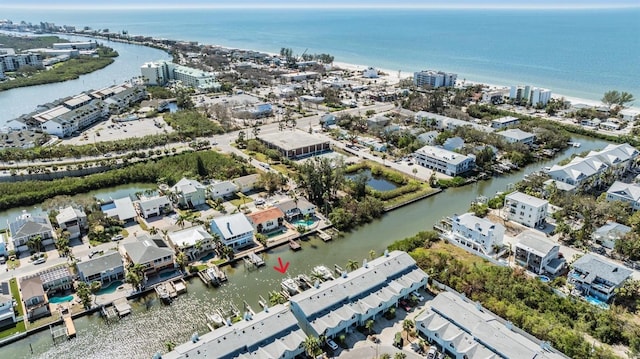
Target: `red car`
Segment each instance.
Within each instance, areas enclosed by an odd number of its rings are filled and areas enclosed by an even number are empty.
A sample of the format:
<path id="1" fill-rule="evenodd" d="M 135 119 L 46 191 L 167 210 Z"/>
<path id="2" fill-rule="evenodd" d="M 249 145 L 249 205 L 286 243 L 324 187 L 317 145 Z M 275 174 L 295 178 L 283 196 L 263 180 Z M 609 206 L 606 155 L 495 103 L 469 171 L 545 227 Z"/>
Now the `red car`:
<path id="1" fill-rule="evenodd" d="M 400 307 L 407 311 L 409 311 L 413 308 L 404 300 L 401 300 L 398 302 Z"/>

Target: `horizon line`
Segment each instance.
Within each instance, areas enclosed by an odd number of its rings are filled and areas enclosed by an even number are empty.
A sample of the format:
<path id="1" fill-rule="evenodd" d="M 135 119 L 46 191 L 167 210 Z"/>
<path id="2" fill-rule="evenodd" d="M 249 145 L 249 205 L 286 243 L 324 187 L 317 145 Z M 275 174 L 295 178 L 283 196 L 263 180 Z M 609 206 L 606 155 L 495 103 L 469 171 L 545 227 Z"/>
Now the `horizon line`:
<path id="1" fill-rule="evenodd" d="M 174 5 L 170 4 L 148 5 L 139 4 L 135 5 L 120 4 L 116 5 L 87 4 L 75 5 L 57 5 L 43 4 L 21 5 L 14 4 L 0 5 L 0 9 L 16 9 L 31 10 L 35 9 L 52 10 L 151 10 L 171 10 L 222 9 L 276 9 L 280 10 L 311 9 L 377 9 L 384 10 L 421 9 L 444 10 L 584 10 L 640 8 L 640 4 L 573 4 L 516 5 L 512 4 L 462 4 L 458 5 L 446 4 L 371 4 L 367 5 L 347 4 L 329 4 L 325 5 L 317 4 L 306 5 L 300 4 L 266 4 L 257 3 L 253 4 L 221 4 L 217 5 L 207 4 L 190 4 Z"/>

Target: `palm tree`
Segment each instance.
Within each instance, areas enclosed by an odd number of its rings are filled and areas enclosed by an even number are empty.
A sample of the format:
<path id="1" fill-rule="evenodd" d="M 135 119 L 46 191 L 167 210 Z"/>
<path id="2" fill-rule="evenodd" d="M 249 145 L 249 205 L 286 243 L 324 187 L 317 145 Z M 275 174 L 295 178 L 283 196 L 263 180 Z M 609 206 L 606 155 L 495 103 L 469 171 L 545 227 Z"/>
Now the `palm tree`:
<path id="1" fill-rule="evenodd" d="M 60 255 L 60 256 L 64 256 L 68 255 L 70 251 L 69 244 L 69 232 L 65 231 L 58 236 L 58 237 L 55 242 L 56 249 L 57 249 Z"/>
<path id="2" fill-rule="evenodd" d="M 181 213 L 177 219 L 176 221 L 176 225 L 181 226 L 179 227 L 184 228 L 186 223 L 190 217 L 189 214 L 183 213 Z"/>
<path id="3" fill-rule="evenodd" d="M 403 322 L 402 326 L 407 335 L 406 340 L 409 340 L 409 334 L 410 330 L 414 328 L 414 323 L 413 321 L 409 319 L 405 319 Z"/>
<path id="4" fill-rule="evenodd" d="M 152 226 L 149 231 L 150 234 L 152 235 L 156 235 L 158 232 L 158 228 L 157 228 L 154 226 Z"/>
<path id="5" fill-rule="evenodd" d="M 347 270 L 351 271 L 355 270 L 359 268 L 359 263 L 356 261 L 349 259 L 351 260 L 348 260 L 346 267 Z"/>
<path id="6" fill-rule="evenodd" d="M 391 355 L 388 353 L 384 353 L 382 354 L 381 354 L 379 358 L 382 359 L 391 359 Z"/>
<path id="7" fill-rule="evenodd" d="M 39 252 L 42 246 L 42 239 L 41 235 L 37 235 L 28 239 L 27 244 L 28 248 L 33 252 Z"/>
<path id="8" fill-rule="evenodd" d="M 176 256 L 176 264 L 178 264 L 182 271 L 183 270 L 184 270 L 188 261 L 188 259 L 184 252 L 181 251 L 180 250 Z"/>
<path id="9" fill-rule="evenodd" d="M 320 350 L 320 339 L 314 336 L 309 336 L 303 341 L 303 346 L 307 355 L 310 357 L 314 357 L 316 353 Z"/>
<path id="10" fill-rule="evenodd" d="M 369 251 L 369 256 L 370 260 L 371 260 L 375 259 L 377 255 L 376 251 L 372 249 L 372 250 Z"/>
<path id="11" fill-rule="evenodd" d="M 406 359 L 407 355 L 405 353 L 401 352 L 398 352 L 394 354 L 394 359 Z"/>
<path id="12" fill-rule="evenodd" d="M 126 282 L 131 284 L 136 290 L 140 290 L 144 284 L 145 278 L 145 268 L 140 264 L 135 264 L 129 268 L 125 280 Z"/>
<path id="13" fill-rule="evenodd" d="M 286 302 L 287 300 L 281 292 L 275 291 L 273 291 L 269 293 L 269 299 L 270 305 L 274 306 L 278 304 L 282 304 Z"/>
<path id="14" fill-rule="evenodd" d="M 371 334 L 375 323 L 376 322 L 372 319 L 370 319 L 365 322 L 365 328 L 369 334 Z"/>

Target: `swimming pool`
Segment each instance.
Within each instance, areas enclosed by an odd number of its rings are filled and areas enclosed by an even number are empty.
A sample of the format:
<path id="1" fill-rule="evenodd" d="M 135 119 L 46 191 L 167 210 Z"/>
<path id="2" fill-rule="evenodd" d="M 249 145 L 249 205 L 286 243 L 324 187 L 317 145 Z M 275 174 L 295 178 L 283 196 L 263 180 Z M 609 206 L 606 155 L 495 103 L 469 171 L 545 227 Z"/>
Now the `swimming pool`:
<path id="1" fill-rule="evenodd" d="M 604 309 L 608 309 L 609 307 L 609 305 L 605 302 L 601 300 L 598 298 L 591 296 L 585 296 L 584 299 L 591 304 L 592 304 Z"/>
<path id="2" fill-rule="evenodd" d="M 315 221 L 311 219 L 309 220 L 298 220 L 293 223 L 295 227 L 300 226 L 304 226 L 308 227 L 312 226 L 315 222 Z"/>
<path id="3" fill-rule="evenodd" d="M 110 203 L 103 204 L 101 207 L 101 210 L 104 211 L 117 208 L 114 202 L 110 202 Z"/>
<path id="4" fill-rule="evenodd" d="M 96 294 L 97 295 L 98 295 L 110 294 L 116 291 L 119 286 L 123 284 L 123 282 L 119 280 L 112 282 L 107 286 L 100 289 Z"/>
<path id="5" fill-rule="evenodd" d="M 69 296 L 60 297 L 54 296 L 49 298 L 49 302 L 53 304 L 56 304 L 68 302 L 73 300 L 75 296 L 71 295 L 67 295 Z"/>
<path id="6" fill-rule="evenodd" d="M 204 262 L 208 261 L 214 258 L 215 256 L 215 252 L 212 252 L 208 254 L 201 258 L 200 260 Z"/>
<path id="7" fill-rule="evenodd" d="M 540 275 L 539 277 L 538 275 L 538 279 L 543 282 L 546 283 L 550 281 L 550 278 L 546 276 L 542 275 Z"/>

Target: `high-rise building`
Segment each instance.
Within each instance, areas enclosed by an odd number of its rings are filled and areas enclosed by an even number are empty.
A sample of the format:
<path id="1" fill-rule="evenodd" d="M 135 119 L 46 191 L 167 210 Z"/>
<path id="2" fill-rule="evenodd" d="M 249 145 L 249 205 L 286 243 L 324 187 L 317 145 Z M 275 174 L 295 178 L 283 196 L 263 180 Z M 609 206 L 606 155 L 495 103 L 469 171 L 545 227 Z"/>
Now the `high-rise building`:
<path id="1" fill-rule="evenodd" d="M 445 87 L 454 87 L 457 78 L 457 74 L 451 73 L 447 73 L 440 71 L 428 70 L 417 72 L 415 71 L 413 81 L 416 86 L 428 86 L 432 88 Z"/>
<path id="2" fill-rule="evenodd" d="M 148 85 L 164 85 L 171 80 L 181 81 L 183 85 L 201 89 L 208 89 L 221 87 L 216 81 L 213 73 L 200 70 L 164 61 L 144 63 L 141 67 L 141 74 Z"/>

